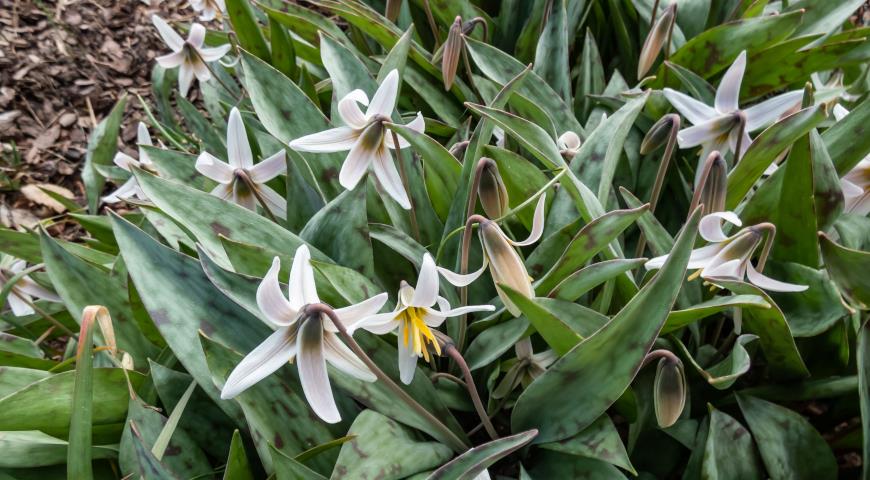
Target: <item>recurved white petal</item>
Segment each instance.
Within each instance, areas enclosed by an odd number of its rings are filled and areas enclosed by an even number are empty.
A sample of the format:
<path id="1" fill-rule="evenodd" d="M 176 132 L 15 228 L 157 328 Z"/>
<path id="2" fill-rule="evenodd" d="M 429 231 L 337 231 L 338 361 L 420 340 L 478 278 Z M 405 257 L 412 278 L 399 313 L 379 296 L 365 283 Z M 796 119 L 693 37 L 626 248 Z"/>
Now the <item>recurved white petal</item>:
<path id="1" fill-rule="evenodd" d="M 198 172 L 215 181 L 222 184 L 228 184 L 232 182 L 234 178 L 234 168 L 217 158 L 207 152 L 203 152 L 198 156 L 195 167 Z"/>
<path id="2" fill-rule="evenodd" d="M 716 141 L 720 137 L 728 133 L 735 125 L 734 119 L 729 116 L 720 116 L 706 122 L 702 123 L 680 130 L 677 135 L 680 148 L 690 148 L 704 143 Z"/>
<path id="3" fill-rule="evenodd" d="M 140 190 L 137 182 L 134 177 L 130 177 L 119 187 L 114 191 L 102 198 L 103 203 L 111 204 L 126 200 L 137 194 Z"/>
<path id="4" fill-rule="evenodd" d="M 334 400 L 327 372 L 324 351 L 323 337 L 324 333 L 319 319 L 312 318 L 303 321 L 299 328 L 298 351 L 297 365 L 301 385 L 306 398 L 313 411 L 323 420 L 329 423 L 337 423 L 341 418 Z"/>
<path id="5" fill-rule="evenodd" d="M 186 58 L 186 53 L 182 50 L 157 57 L 156 60 L 159 65 L 165 69 L 170 69 L 175 68 L 183 64 Z"/>
<path id="6" fill-rule="evenodd" d="M 702 271 L 702 278 L 714 280 L 718 278 L 738 281 L 742 281 L 745 274 L 747 261 L 743 259 L 736 259 L 720 262 L 714 258 L 708 266 Z"/>
<path id="7" fill-rule="evenodd" d="M 361 129 L 365 127 L 367 123 L 367 118 L 358 105 L 368 105 L 368 98 L 364 91 L 360 89 L 356 89 L 347 94 L 339 101 L 337 109 L 340 116 L 347 126 L 356 129 Z"/>
<path id="8" fill-rule="evenodd" d="M 419 133 L 423 133 L 425 129 L 425 122 L 424 118 L 420 112 L 418 112 L 415 119 L 405 125 L 410 129 Z M 388 148 L 395 149 L 395 143 L 393 140 L 393 134 L 390 132 L 386 132 L 384 140 Z M 401 135 L 396 134 L 400 148 L 407 148 L 411 145 Z"/>
<path id="9" fill-rule="evenodd" d="M 189 35 L 188 33 L 187 43 L 194 47 L 194 48 L 199 49 L 203 46 L 205 38 L 206 33 L 206 29 L 201 24 L 197 23 L 193 23 L 190 28 Z"/>
<path id="10" fill-rule="evenodd" d="M 228 161 L 231 166 L 236 168 L 251 169 L 253 166 L 253 158 L 251 148 L 247 137 L 245 127 L 241 115 L 237 108 L 233 108 L 230 113 L 227 129 L 227 143 Z"/>
<path id="11" fill-rule="evenodd" d="M 722 77 L 721 81 L 716 93 L 715 100 L 715 108 L 721 113 L 730 113 L 739 109 L 739 94 L 746 65 L 746 51 L 744 50 L 738 56 Z"/>
<path id="12" fill-rule="evenodd" d="M 836 121 L 839 121 L 846 117 L 850 112 L 840 104 L 838 104 L 834 106 L 833 110 L 833 114 L 835 118 Z"/>
<path id="13" fill-rule="evenodd" d="M 202 47 L 198 49 L 199 54 L 201 58 L 204 62 L 212 62 L 218 60 L 228 53 L 231 48 L 231 44 L 225 44 L 215 47 Z"/>
<path id="14" fill-rule="evenodd" d="M 788 283 L 776 280 L 766 276 L 756 270 L 755 269 L 751 262 L 747 262 L 746 275 L 749 282 L 765 290 L 779 292 L 799 292 L 807 290 L 809 286 Z"/>
<path id="15" fill-rule="evenodd" d="M 533 224 L 529 235 L 526 240 L 520 241 L 519 242 L 508 239 L 509 243 L 519 247 L 531 245 L 539 240 L 543 232 L 544 226 L 544 210 L 546 202 L 546 194 L 542 194 L 539 198 L 537 203 L 533 217 Z"/>
<path id="16" fill-rule="evenodd" d="M 404 210 L 411 210 L 411 204 L 404 187 L 398 171 L 388 150 L 381 145 L 375 153 L 372 164 L 372 169 L 374 174 L 384 189 Z"/>
<path id="17" fill-rule="evenodd" d="M 156 15 L 151 15 L 152 22 L 157 29 L 159 34 L 163 40 L 173 51 L 177 51 L 181 50 L 184 44 L 184 39 L 170 26 L 160 17 Z"/>
<path id="18" fill-rule="evenodd" d="M 284 220 L 287 216 L 287 203 L 286 199 L 273 190 L 271 187 L 262 184 L 257 186 L 258 193 L 265 202 L 272 214 L 279 219 Z"/>
<path id="19" fill-rule="evenodd" d="M 796 90 L 773 97 L 751 107 L 744 109 L 747 120 L 746 130 L 751 132 L 767 126 L 775 122 L 778 118 L 789 110 L 798 106 L 802 100 L 803 94 L 803 90 Z"/>
<path id="20" fill-rule="evenodd" d="M 580 138 L 575 132 L 571 131 L 566 131 L 558 138 L 557 142 L 558 146 L 562 149 L 575 151 L 580 148 L 581 144 Z"/>
<path id="21" fill-rule="evenodd" d="M 15 288 L 22 293 L 37 298 L 54 302 L 61 302 L 62 300 L 56 293 L 41 286 L 31 279 L 25 276 L 16 283 Z"/>
<path id="22" fill-rule="evenodd" d="M 119 151 L 115 155 L 113 159 L 113 163 L 120 168 L 127 171 L 131 171 L 131 167 L 136 166 L 138 167 L 140 162 L 135 159 L 124 153 Z"/>
<path id="23" fill-rule="evenodd" d="M 33 309 L 25 300 L 30 300 L 25 294 L 16 292 L 14 288 L 8 296 L 7 300 L 14 316 L 20 317 L 34 314 L 35 312 Z"/>
<path id="24" fill-rule="evenodd" d="M 388 313 L 383 313 L 372 315 L 362 320 L 357 326 L 377 335 L 382 335 L 390 332 L 398 328 L 399 322 L 395 319 L 399 312 L 386 312 Z"/>
<path id="25" fill-rule="evenodd" d="M 295 150 L 306 152 L 331 152 L 346 151 L 352 149 L 357 142 L 360 132 L 350 127 L 343 126 L 304 136 L 290 142 L 289 146 Z"/>
<path id="26" fill-rule="evenodd" d="M 416 307 L 429 307 L 435 304 L 438 296 L 439 286 L 439 276 L 436 264 L 428 252 L 424 254 L 419 274 L 418 279 L 410 305 Z"/>
<path id="27" fill-rule="evenodd" d="M 494 311 L 495 307 L 491 305 L 472 305 L 452 308 L 447 300 L 442 297 L 438 297 L 439 310 L 433 310 L 434 314 L 444 317 L 451 317 L 461 315 L 467 313 L 490 311 Z"/>
<path id="28" fill-rule="evenodd" d="M 345 307 L 333 310 L 344 326 L 351 332 L 360 326 L 361 323 L 368 317 L 372 316 L 380 310 L 388 299 L 387 293 L 381 293 L 361 302 Z M 324 328 L 329 331 L 333 332 L 337 331 L 336 327 L 328 320 L 324 322 Z"/>
<path id="29" fill-rule="evenodd" d="M 338 336 L 332 333 L 325 333 L 323 338 L 326 360 L 340 370 L 356 378 L 364 381 L 373 382 L 378 379 L 361 360 L 342 342 Z"/>
<path id="30" fill-rule="evenodd" d="M 296 353 L 296 335 L 292 326 L 278 329 L 246 356 L 232 371 L 226 381 L 221 391 L 221 398 L 228 399 L 235 397 L 245 390 L 280 368 L 293 358 Z"/>
<path id="31" fill-rule="evenodd" d="M 310 252 L 307 246 L 303 244 L 296 249 L 289 277 L 288 289 L 290 306 L 298 311 L 306 304 L 320 302 L 316 289 L 314 278 L 313 268 L 310 263 Z"/>
<path id="32" fill-rule="evenodd" d="M 437 267 L 440 274 L 454 286 L 461 287 L 467 286 L 481 276 L 488 266 L 488 259 L 484 256 L 483 262 L 480 268 L 473 272 L 466 274 L 462 274 L 456 273 L 448 269 L 441 267 Z"/>
<path id="33" fill-rule="evenodd" d="M 371 119 L 376 115 L 381 115 L 386 117 L 390 117 L 395 106 L 399 83 L 399 72 L 395 69 L 388 73 L 383 82 L 382 82 L 373 96 L 366 112 L 366 118 Z"/>
<path id="34" fill-rule="evenodd" d="M 722 221 L 725 221 L 738 227 L 742 226 L 742 222 L 734 212 L 728 211 L 722 212 L 714 212 L 705 216 L 700 220 L 699 227 L 699 232 L 702 238 L 709 242 L 721 242 L 729 238 L 724 232 L 722 228 Z"/>
<path id="35" fill-rule="evenodd" d="M 668 88 L 664 88 L 664 94 L 673 107 L 675 108 L 693 124 L 698 124 L 703 123 L 719 115 L 715 109 L 689 96 L 675 90 Z"/>
<path id="36" fill-rule="evenodd" d="M 264 183 L 281 174 L 286 172 L 286 166 L 285 151 L 281 150 L 247 170 L 252 181 L 256 183 Z"/>
<path id="37" fill-rule="evenodd" d="M 186 97 L 194 78 L 194 72 L 193 67 L 186 62 L 182 62 L 179 67 L 178 77 L 179 87 L 179 93 L 183 96 L 181 97 Z"/>
<path id="38" fill-rule="evenodd" d="M 257 303 L 260 310 L 271 324 L 276 327 L 283 327 L 291 325 L 297 320 L 298 314 L 298 309 L 293 307 L 282 292 L 278 278 L 280 267 L 280 259 L 276 256 L 273 260 L 272 264 L 269 270 L 262 280 L 257 290 L 256 297 Z"/>

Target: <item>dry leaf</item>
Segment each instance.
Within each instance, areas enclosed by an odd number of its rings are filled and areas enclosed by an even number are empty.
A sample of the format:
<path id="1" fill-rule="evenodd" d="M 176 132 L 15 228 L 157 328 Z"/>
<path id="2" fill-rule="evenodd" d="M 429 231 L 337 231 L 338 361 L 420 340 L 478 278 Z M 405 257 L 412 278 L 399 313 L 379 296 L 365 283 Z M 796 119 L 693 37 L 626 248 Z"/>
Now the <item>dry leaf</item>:
<path id="1" fill-rule="evenodd" d="M 42 190 L 48 190 L 66 198 L 73 200 L 76 196 L 69 190 L 60 186 L 49 184 L 30 184 L 21 188 L 21 193 L 32 202 L 45 206 L 53 210 L 57 213 L 61 213 L 67 209 L 64 205 L 47 194 Z"/>

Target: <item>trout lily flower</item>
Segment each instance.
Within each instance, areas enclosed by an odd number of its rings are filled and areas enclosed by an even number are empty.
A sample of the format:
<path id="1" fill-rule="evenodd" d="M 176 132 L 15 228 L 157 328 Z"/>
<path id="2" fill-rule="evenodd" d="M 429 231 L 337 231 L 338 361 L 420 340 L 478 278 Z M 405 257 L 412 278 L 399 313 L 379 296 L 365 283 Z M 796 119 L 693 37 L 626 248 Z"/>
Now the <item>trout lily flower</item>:
<path id="1" fill-rule="evenodd" d="M 327 373 L 326 362 L 357 379 L 372 382 L 377 378 L 366 366 L 337 336 L 338 330 L 327 316 L 320 314 L 313 316 L 305 314 L 305 305 L 320 303 L 315 284 L 308 246 L 302 245 L 296 250 L 289 278 L 288 298 L 282 293 L 278 278 L 281 263 L 277 256 L 258 289 L 256 296 L 258 306 L 270 326 L 276 331 L 247 355 L 230 374 L 221 392 L 221 399 L 233 398 L 289 362 L 296 362 L 300 381 L 304 394 L 313 411 L 326 422 L 333 423 L 340 421 L 340 416 L 335 403 Z M 336 315 L 350 333 L 360 320 L 380 310 L 388 297 L 384 292 L 360 303 L 334 310 Z"/>
<path id="2" fill-rule="evenodd" d="M 143 122 L 139 122 L 137 132 L 138 156 L 137 160 L 122 152 L 117 152 L 113 160 L 115 165 L 126 171 L 131 171 L 132 167 L 143 168 L 147 169 L 152 163 L 146 152 L 141 146 L 152 146 L 153 144 L 149 133 L 147 127 Z M 118 189 L 103 198 L 103 202 L 110 204 L 117 203 L 134 197 L 145 200 L 146 196 L 140 187 L 136 178 L 131 175 Z"/>
<path id="3" fill-rule="evenodd" d="M 224 0 L 191 0 L 190 3 L 191 7 L 198 13 L 199 20 L 204 21 L 209 21 L 222 16 L 226 9 Z"/>
<path id="4" fill-rule="evenodd" d="M 399 75 L 397 70 L 391 70 L 378 88 L 370 102 L 364 91 L 358 89 L 349 93 L 338 102 L 338 113 L 345 125 L 309 135 L 290 141 L 289 146 L 295 150 L 305 152 L 331 152 L 350 151 L 339 173 L 339 182 L 346 190 L 353 190 L 370 168 L 387 193 L 391 197 L 404 209 L 410 209 L 411 205 L 403 184 L 389 151 L 396 148 L 392 134 L 388 133 L 385 123 L 389 123 L 396 102 L 399 85 Z M 422 115 L 419 111 L 416 118 L 405 126 L 422 134 L 425 126 Z M 398 136 L 398 148 L 407 148 L 410 144 Z M 364 114 L 360 108 L 360 104 L 368 107 Z"/>
<path id="5" fill-rule="evenodd" d="M 514 241 L 505 234 L 496 222 L 480 217 L 478 233 L 481 242 L 483 253 L 483 263 L 479 270 L 470 274 L 459 274 L 438 266 L 439 271 L 448 281 L 459 287 L 471 284 L 488 266 L 498 294 L 508 311 L 515 316 L 519 316 L 522 312 L 508 297 L 499 285 L 504 285 L 530 298 L 534 297 L 535 293 L 529 276 L 523 261 L 514 247 L 528 246 L 538 241 L 543 233 L 544 225 L 544 209 L 547 195 L 543 194 L 539 199 L 535 209 L 531 231 L 527 239 L 520 241 Z"/>
<path id="6" fill-rule="evenodd" d="M 845 202 L 844 212 L 865 216 L 870 212 L 870 156 L 868 156 L 859 161 L 857 165 L 840 179 L 840 183 Z M 833 108 L 833 113 L 837 121 L 839 121 L 849 114 L 848 110 L 839 105 Z"/>
<path id="7" fill-rule="evenodd" d="M 421 357 L 428 361 L 430 344 L 436 354 L 441 355 L 441 348 L 432 330 L 440 326 L 446 318 L 472 312 L 491 311 L 495 309 L 493 305 L 467 306 L 453 309 L 445 298 L 438 295 L 439 287 L 439 272 L 431 255 L 427 252 L 423 258 L 416 289 L 403 281 L 400 287 L 396 309 L 392 312 L 374 315 L 360 323 L 360 327 L 373 333 L 380 335 L 396 331 L 398 339 L 398 362 L 401 382 L 410 385 L 414 376 L 417 359 Z M 431 308 L 437 303 L 439 309 Z"/>
<path id="8" fill-rule="evenodd" d="M 806 290 L 807 286 L 787 283 L 770 278 L 757 271 L 752 262 L 752 257 L 764 238 L 765 230 L 769 234 L 760 259 L 762 265 L 766 258 L 769 247 L 772 242 L 773 224 L 761 224 L 743 228 L 733 235 L 727 236 L 722 229 L 722 220 L 739 227 L 743 224 L 736 214 L 729 211 L 708 214 L 701 219 L 699 226 L 699 234 L 710 244 L 692 251 L 687 269 L 698 269 L 692 277 L 699 275 L 714 284 L 717 279 L 743 282 L 745 278 L 752 284 L 765 290 L 777 292 L 798 292 Z M 645 265 L 647 270 L 658 269 L 664 265 L 668 255 L 650 259 Z"/>
<path id="9" fill-rule="evenodd" d="M 164 42 L 170 47 L 172 53 L 156 58 L 158 64 L 162 67 L 168 69 L 179 67 L 178 79 L 179 83 L 179 90 L 182 96 L 186 97 L 195 76 L 200 82 L 207 82 L 211 77 L 211 72 L 206 64 L 221 59 L 232 47 L 228 44 L 212 48 L 204 46 L 206 30 L 203 26 L 197 23 L 192 24 L 186 41 L 160 17 L 153 14 L 152 21 Z"/>
<path id="10" fill-rule="evenodd" d="M 53 292 L 39 285 L 28 276 L 24 275 L 12 286 L 7 298 L 7 302 L 12 311 L 13 315 L 19 317 L 33 314 L 35 313 L 30 304 L 35 299 L 42 299 L 54 302 L 62 302 L 61 298 Z M 4 288 L 11 280 L 16 275 L 25 270 L 26 265 L 25 261 L 9 256 L 3 256 L 0 260 L 0 289 Z"/>
<path id="11" fill-rule="evenodd" d="M 771 98 L 753 106 L 743 109 L 739 108 L 739 94 L 746 65 L 746 52 L 742 51 L 725 73 L 716 92 L 714 106 L 709 106 L 687 95 L 669 88 L 664 88 L 664 95 L 675 108 L 692 123 L 692 127 L 685 128 L 678 133 L 679 147 L 686 149 L 702 144 L 703 150 L 700 158 L 705 160 L 712 151 L 720 151 L 723 155 L 728 151 L 735 152 L 740 159 L 752 142 L 749 133 L 767 126 L 775 121 L 788 110 L 800 104 L 803 94 L 802 90 L 791 91 Z"/>
<path id="12" fill-rule="evenodd" d="M 225 200 L 229 200 L 255 212 L 258 201 L 279 219 L 286 218 L 286 200 L 264 183 L 286 171 L 285 151 L 281 150 L 268 158 L 255 165 L 242 118 L 238 110 L 234 107 L 230 113 L 227 130 L 227 141 L 228 163 L 222 161 L 207 152 L 203 152 L 197 159 L 195 167 L 202 174 L 219 183 L 210 193 Z"/>
<path id="13" fill-rule="evenodd" d="M 565 131 L 557 140 L 557 144 L 561 154 L 566 160 L 572 159 L 578 152 L 582 143 L 580 138 L 574 131 Z"/>

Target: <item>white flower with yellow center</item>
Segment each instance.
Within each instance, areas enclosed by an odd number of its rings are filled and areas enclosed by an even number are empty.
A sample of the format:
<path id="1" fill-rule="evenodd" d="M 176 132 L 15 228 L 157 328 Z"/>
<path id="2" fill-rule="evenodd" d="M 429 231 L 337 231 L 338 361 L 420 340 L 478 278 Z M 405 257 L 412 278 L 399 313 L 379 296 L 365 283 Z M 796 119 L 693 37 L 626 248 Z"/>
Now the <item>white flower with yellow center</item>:
<path id="1" fill-rule="evenodd" d="M 228 399 L 236 396 L 289 362 L 296 362 L 300 381 L 305 396 L 314 412 L 326 422 L 333 423 L 340 421 L 340 416 L 335 403 L 327 373 L 326 362 L 356 378 L 366 381 L 375 381 L 376 377 L 366 366 L 337 336 L 338 330 L 326 315 L 305 316 L 305 305 L 320 303 L 315 284 L 308 246 L 302 245 L 296 251 L 289 277 L 288 298 L 282 293 L 278 278 L 281 263 L 277 256 L 257 291 L 257 303 L 269 326 L 277 330 L 245 357 L 230 374 L 221 392 L 221 398 Z M 385 292 L 357 304 L 334 310 L 336 315 L 349 332 L 353 331 L 361 320 L 377 312 L 388 299 Z"/>
<path id="2" fill-rule="evenodd" d="M 746 280 L 762 289 L 777 292 L 798 292 L 806 290 L 807 286 L 787 283 L 770 278 L 757 271 L 752 263 L 752 257 L 764 238 L 765 231 L 768 231 L 767 243 L 772 242 L 771 234 L 772 224 L 761 224 L 743 228 L 733 235 L 729 236 L 724 233 L 721 222 L 725 221 L 740 227 L 742 223 L 735 213 L 727 211 L 708 214 L 701 219 L 699 226 L 699 234 L 711 244 L 692 251 L 687 269 L 698 269 L 693 277 L 698 275 L 714 284 L 717 279 L 742 282 Z M 665 255 L 648 260 L 645 265 L 647 270 L 662 268 L 669 255 Z M 769 244 L 762 251 L 762 257 L 766 256 Z M 762 263 L 767 259 L 761 258 Z"/>
<path id="3" fill-rule="evenodd" d="M 703 145 L 703 151 L 700 157 L 703 161 L 712 151 L 719 151 L 724 155 L 729 151 L 735 152 L 739 142 L 740 148 L 740 159 L 752 142 L 749 133 L 770 125 L 786 112 L 800 104 L 803 94 L 802 90 L 791 91 L 768 99 L 751 107 L 743 109 L 739 108 L 739 95 L 746 66 L 746 52 L 742 51 L 723 76 L 717 89 L 713 107 L 680 92 L 668 88 L 664 88 L 664 95 L 675 108 L 692 123 L 692 127 L 685 128 L 678 133 L 678 144 L 683 149 Z"/>
<path id="4" fill-rule="evenodd" d="M 202 25 L 195 23 L 191 25 L 188 37 L 186 41 L 160 17 L 152 14 L 152 21 L 164 41 L 173 52 L 156 58 L 158 65 L 168 69 L 179 67 L 178 77 L 179 89 L 182 96 L 186 97 L 195 76 L 200 82 L 207 82 L 211 77 L 211 73 L 206 63 L 217 61 L 225 55 L 230 49 L 232 45 L 226 44 L 212 48 L 204 46 L 206 30 Z"/>
<path id="5" fill-rule="evenodd" d="M 340 100 L 338 106 L 338 113 L 345 125 L 299 138 L 290 142 L 289 146 L 295 150 L 306 152 L 331 152 L 350 151 L 339 173 L 339 182 L 346 190 L 353 190 L 370 168 L 386 192 L 404 209 L 411 209 L 411 204 L 389 150 L 396 148 L 393 137 L 384 124 L 390 122 L 390 118 L 396 103 L 399 84 L 398 70 L 391 70 L 378 88 L 370 102 L 365 92 L 359 89 L 352 91 Z M 422 115 L 418 112 L 416 118 L 406 125 L 416 132 L 423 132 L 425 127 Z M 399 148 L 406 148 L 410 145 L 402 137 L 398 137 Z M 360 108 L 360 104 L 368 107 L 364 114 Z"/>
<path id="6" fill-rule="evenodd" d="M 153 164 L 142 146 L 152 146 L 153 144 L 149 133 L 147 127 L 143 122 L 139 122 L 137 132 L 138 156 L 138 160 L 120 151 L 116 153 L 113 162 L 120 168 L 127 171 L 131 171 L 132 167 L 143 168 L 148 168 Z M 140 187 L 135 176 L 131 176 L 120 186 L 113 192 L 102 198 L 103 202 L 111 204 L 127 200 L 134 197 L 141 199 L 146 199 L 146 196 Z"/>
<path id="7" fill-rule="evenodd" d="M 7 302 L 12 311 L 13 315 L 18 317 L 22 316 L 31 315 L 35 313 L 30 304 L 34 298 L 38 299 L 42 299 L 54 302 L 62 302 L 61 298 L 53 292 L 39 285 L 28 276 L 24 275 L 15 282 L 14 286 L 12 286 L 7 297 Z M 4 288 L 13 277 L 25 270 L 26 264 L 24 260 L 17 259 L 13 257 L 4 255 L 0 261 L 0 289 Z"/>
<path id="8" fill-rule="evenodd" d="M 198 13 L 199 20 L 204 21 L 210 21 L 223 15 L 226 9 L 224 0 L 191 0 L 190 3 L 191 7 Z"/>
<path id="9" fill-rule="evenodd" d="M 227 129 L 227 142 L 228 164 L 204 151 L 197 159 L 195 168 L 202 174 L 219 183 L 211 192 L 215 196 L 231 201 L 255 212 L 258 201 L 265 205 L 271 213 L 282 219 L 286 218 L 286 200 L 265 183 L 286 171 L 285 153 L 283 149 L 257 164 L 253 164 L 253 156 L 241 115 L 237 109 L 233 108 L 230 113 Z"/>
<path id="10" fill-rule="evenodd" d="M 515 248 L 530 245 L 538 241 L 543 233 L 544 225 L 544 209 L 546 201 L 546 195 L 541 195 L 535 209 L 531 231 L 527 239 L 522 241 L 514 241 L 505 234 L 496 222 L 488 219 L 482 219 L 479 224 L 478 234 L 481 242 L 483 253 L 483 263 L 479 270 L 470 274 L 462 275 L 440 267 L 439 270 L 443 276 L 456 286 L 465 286 L 475 279 L 488 267 L 498 294 L 508 311 L 515 316 L 519 316 L 522 312 L 507 296 L 499 285 L 505 285 L 529 298 L 533 298 L 535 294 L 530 277 L 521 258 Z"/>
<path id="11" fill-rule="evenodd" d="M 440 356 L 442 350 L 432 330 L 440 326 L 446 318 L 479 311 L 493 311 L 494 307 L 490 305 L 468 306 L 452 309 L 448 301 L 439 295 L 439 274 L 435 263 L 430 254 L 426 253 L 423 258 L 416 289 L 403 281 L 399 291 L 396 309 L 392 312 L 374 315 L 362 321 L 359 327 L 379 335 L 396 331 L 398 339 L 398 362 L 401 382 L 410 385 L 414 376 L 417 359 L 421 357 L 428 361 L 430 347 Z M 439 309 L 431 308 L 437 303 Z"/>
<path id="12" fill-rule="evenodd" d="M 845 202 L 844 208 L 844 212 L 865 216 L 870 212 L 870 155 L 861 160 L 847 173 L 840 180 L 841 189 L 843 193 Z M 849 114 L 849 111 L 837 104 L 832 111 L 837 121 L 841 120 Z"/>

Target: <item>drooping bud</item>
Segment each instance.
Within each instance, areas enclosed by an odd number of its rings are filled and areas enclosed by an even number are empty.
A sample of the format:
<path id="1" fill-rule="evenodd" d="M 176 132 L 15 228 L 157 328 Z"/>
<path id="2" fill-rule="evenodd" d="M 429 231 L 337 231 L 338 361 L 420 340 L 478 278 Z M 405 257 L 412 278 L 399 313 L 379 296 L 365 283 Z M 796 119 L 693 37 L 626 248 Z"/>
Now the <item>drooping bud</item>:
<path id="1" fill-rule="evenodd" d="M 698 205 L 703 205 L 702 215 L 707 215 L 711 213 L 724 211 L 727 192 L 727 168 L 725 160 L 718 151 L 714 151 L 707 158 L 700 176 L 698 186 L 692 200 L 691 212 Z"/>
<path id="2" fill-rule="evenodd" d="M 481 167 L 482 168 L 478 193 L 481 204 L 486 215 L 491 218 L 499 218 L 507 212 L 509 207 L 508 202 L 508 193 L 504 183 L 500 175 L 497 165 L 492 159 L 484 158 Z"/>
<path id="3" fill-rule="evenodd" d="M 574 131 L 565 131 L 557 140 L 557 144 L 564 159 L 570 161 L 578 152 L 581 146 L 582 142 L 579 136 Z"/>
<path id="4" fill-rule="evenodd" d="M 462 30 L 462 21 L 461 17 L 457 16 L 450 28 L 447 39 L 443 47 L 442 62 L 442 73 L 445 90 L 450 90 L 455 78 L 464 42 Z"/>
<path id="5" fill-rule="evenodd" d="M 490 221 L 480 222 L 479 233 L 484 251 L 490 264 L 490 271 L 498 293 L 509 312 L 515 316 L 519 316 L 521 311 L 508 297 L 498 285 L 504 285 L 530 298 L 534 297 L 534 293 L 529 276 L 522 260 L 497 223 Z"/>
<path id="6" fill-rule="evenodd" d="M 666 143 L 673 136 L 679 131 L 681 124 L 679 115 L 675 114 L 669 114 L 664 116 L 651 127 L 644 138 L 641 145 L 640 150 L 641 155 L 645 155 L 655 150 Z"/>
<path id="7" fill-rule="evenodd" d="M 682 362 L 676 356 L 670 355 L 661 358 L 658 363 L 654 383 L 654 407 L 658 425 L 662 428 L 670 427 L 678 420 L 685 406 L 686 394 L 686 381 Z"/>
<path id="8" fill-rule="evenodd" d="M 400 13 L 403 1 L 401 0 L 387 0 L 386 3 L 385 13 L 385 17 L 392 22 L 396 22 Z"/>
<path id="9" fill-rule="evenodd" d="M 649 71 L 669 37 L 676 15 L 676 2 L 668 6 L 649 31 L 640 54 L 637 75 L 639 80 Z"/>
<path id="10" fill-rule="evenodd" d="M 450 147 L 449 151 L 456 159 L 461 161 L 465 154 L 465 152 L 470 142 L 466 140 L 464 141 L 457 142 Z"/>

